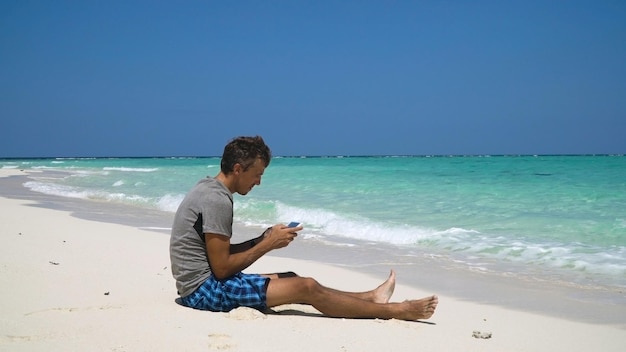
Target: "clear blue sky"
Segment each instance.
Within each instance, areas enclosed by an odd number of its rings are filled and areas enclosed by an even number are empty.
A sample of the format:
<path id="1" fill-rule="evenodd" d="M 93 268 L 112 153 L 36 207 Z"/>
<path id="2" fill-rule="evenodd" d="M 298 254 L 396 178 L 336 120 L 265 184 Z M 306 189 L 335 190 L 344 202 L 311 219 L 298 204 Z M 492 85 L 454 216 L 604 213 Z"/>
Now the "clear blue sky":
<path id="1" fill-rule="evenodd" d="M 543 154 L 626 153 L 626 1 L 591 0 L 587 1 L 463 1 L 105 1 L 1 0 L 0 9 L 0 157 L 220 155 L 224 144 L 235 135 L 261 134 L 277 155 L 466 154 Z"/>

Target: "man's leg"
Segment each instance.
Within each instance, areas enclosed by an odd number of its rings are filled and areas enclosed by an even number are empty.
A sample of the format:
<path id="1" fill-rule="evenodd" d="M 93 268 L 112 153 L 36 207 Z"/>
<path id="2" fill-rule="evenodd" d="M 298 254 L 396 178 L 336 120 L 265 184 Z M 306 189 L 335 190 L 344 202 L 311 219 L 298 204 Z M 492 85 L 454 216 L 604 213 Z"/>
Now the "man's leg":
<path id="1" fill-rule="evenodd" d="M 380 285 L 375 289 L 370 291 L 362 292 L 348 292 L 340 291 L 329 288 L 326 289 L 336 292 L 338 294 L 343 294 L 350 295 L 354 297 L 378 303 L 388 303 L 394 291 L 395 287 L 395 271 L 391 270 L 390 274 L 387 280 Z M 273 279 L 291 277 L 295 277 L 299 276 L 292 272 L 287 273 L 267 274 L 263 274 L 261 275 Z M 287 274 L 294 274 L 292 275 L 285 275 Z"/>
<path id="2" fill-rule="evenodd" d="M 333 317 L 356 318 L 374 318 L 389 319 L 393 318 L 407 320 L 427 319 L 432 316 L 438 303 L 437 296 L 432 296 L 417 300 L 409 300 L 398 303 L 387 303 L 390 295 L 381 302 L 371 298 L 377 295 L 372 293 L 378 291 L 389 291 L 388 283 L 392 282 L 395 286 L 395 275 L 393 271 L 388 280 L 372 291 L 361 293 L 352 293 L 335 290 L 323 286 L 311 278 L 296 277 L 270 280 L 267 291 L 267 306 L 272 307 L 284 304 L 299 303 L 309 304 L 313 306 L 325 315 Z"/>

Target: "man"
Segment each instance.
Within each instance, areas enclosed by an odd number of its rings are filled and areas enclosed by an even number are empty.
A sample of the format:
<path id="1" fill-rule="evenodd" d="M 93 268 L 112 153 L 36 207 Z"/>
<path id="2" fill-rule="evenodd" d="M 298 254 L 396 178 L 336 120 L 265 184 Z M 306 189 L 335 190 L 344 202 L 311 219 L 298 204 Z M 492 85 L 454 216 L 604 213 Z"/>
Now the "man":
<path id="1" fill-rule="evenodd" d="M 438 303 L 436 296 L 396 303 L 388 302 L 395 288 L 395 274 L 392 270 L 388 279 L 375 289 L 365 292 L 344 292 L 325 287 L 312 278 L 300 277 L 292 273 L 270 274 L 243 274 L 244 270 L 269 251 L 288 246 L 303 228 L 299 225 L 291 228 L 281 224 L 274 225 L 257 238 L 238 244 L 231 244 L 233 213 L 233 194 L 246 195 L 255 186 L 260 185 L 265 168 L 270 164 L 271 151 L 260 136 L 234 138 L 225 147 L 221 162 L 221 171 L 213 178 L 208 177 L 198 182 L 185 197 L 178 209 L 173 223 L 170 247 L 172 270 L 180 297 L 179 303 L 192 308 L 214 311 L 229 311 L 240 306 L 246 306 L 261 310 L 280 305 L 293 303 L 310 304 L 325 315 L 332 317 L 398 319 L 411 320 L 431 318 Z"/>

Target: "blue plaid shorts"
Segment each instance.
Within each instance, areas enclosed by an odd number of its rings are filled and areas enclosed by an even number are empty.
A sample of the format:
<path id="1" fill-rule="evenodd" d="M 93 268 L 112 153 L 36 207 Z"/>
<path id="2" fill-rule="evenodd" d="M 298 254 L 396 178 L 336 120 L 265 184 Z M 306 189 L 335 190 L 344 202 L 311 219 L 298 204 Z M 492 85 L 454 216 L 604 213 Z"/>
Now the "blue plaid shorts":
<path id="1" fill-rule="evenodd" d="M 266 301 L 266 293 L 268 284 L 270 279 L 256 274 L 247 274 L 240 273 L 223 280 L 218 280 L 211 276 L 197 289 L 192 294 L 181 298 L 181 303 L 185 306 L 197 309 L 218 312 L 227 312 L 240 306 L 250 307 L 259 310 L 264 310 L 267 308 Z"/>

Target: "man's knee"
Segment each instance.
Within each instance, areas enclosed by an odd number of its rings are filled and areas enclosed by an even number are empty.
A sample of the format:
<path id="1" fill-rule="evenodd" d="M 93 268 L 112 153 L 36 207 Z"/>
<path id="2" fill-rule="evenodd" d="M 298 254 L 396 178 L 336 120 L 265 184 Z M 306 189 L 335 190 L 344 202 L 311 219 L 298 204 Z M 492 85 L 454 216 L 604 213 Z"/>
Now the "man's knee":
<path id="1" fill-rule="evenodd" d="M 313 294 L 319 293 L 321 287 L 322 287 L 315 279 L 308 277 L 304 277 L 306 278 L 302 278 L 302 281 L 301 288 L 306 291 L 306 294 L 310 296 L 311 295 L 315 295 Z"/>

